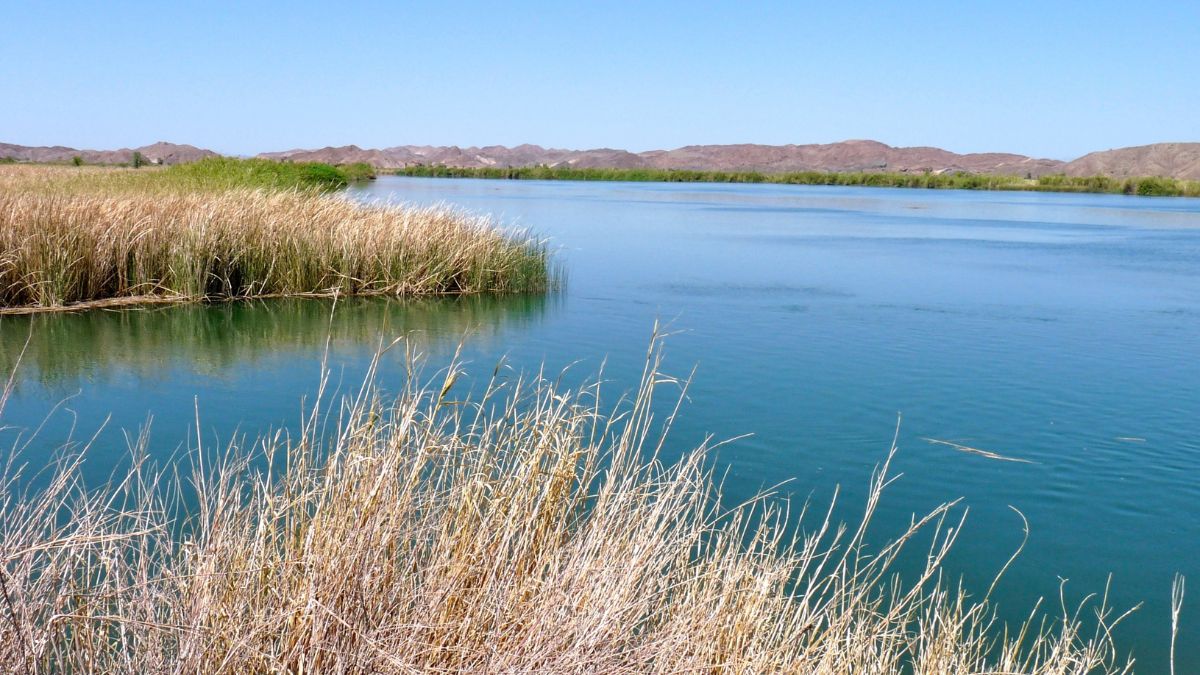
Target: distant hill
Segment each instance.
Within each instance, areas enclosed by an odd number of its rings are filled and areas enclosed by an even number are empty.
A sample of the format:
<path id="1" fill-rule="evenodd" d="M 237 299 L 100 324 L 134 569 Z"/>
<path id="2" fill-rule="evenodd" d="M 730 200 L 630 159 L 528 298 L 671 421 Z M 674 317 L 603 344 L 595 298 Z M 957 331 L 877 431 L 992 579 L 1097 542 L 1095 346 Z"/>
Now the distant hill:
<path id="1" fill-rule="evenodd" d="M 534 145 L 522 145 L 514 147 L 494 146 L 461 148 L 456 146 L 399 146 L 375 150 L 365 150 L 354 145 L 310 150 L 297 150 L 263 153 L 258 157 L 296 161 L 314 161 L 334 163 L 368 162 L 379 168 L 399 168 L 416 164 L 466 167 L 560 165 L 567 164 L 581 168 L 603 167 L 620 168 L 633 168 L 651 166 L 641 156 L 622 150 L 605 149 L 585 150 L 549 149 Z"/>
<path id="2" fill-rule="evenodd" d="M 368 162 L 380 168 L 397 168 L 417 164 L 465 167 L 563 165 L 579 168 L 641 168 L 778 172 L 805 171 L 836 172 L 860 171 L 993 173 L 1037 176 L 1061 171 L 1065 163 L 1055 160 L 1030 158 L 1022 155 L 1001 153 L 959 154 L 932 147 L 898 148 L 874 141 L 852 140 L 839 143 L 777 146 L 748 144 L 687 146 L 673 150 L 659 150 L 637 153 L 616 149 L 570 150 L 547 148 L 535 145 L 470 147 L 444 146 L 399 146 L 375 150 L 365 150 L 356 146 L 264 153 L 261 157 L 299 161 L 319 161 L 333 163 Z"/>
<path id="3" fill-rule="evenodd" d="M 69 162 L 77 155 L 87 164 L 119 164 L 132 162 L 134 152 L 140 152 L 149 162 L 169 165 L 196 161 L 205 157 L 218 155 L 212 151 L 191 146 L 161 142 L 137 148 L 113 150 L 83 150 L 60 146 L 25 146 L 0 143 L 0 159 L 7 158 L 25 162 Z"/>
<path id="4" fill-rule="evenodd" d="M 1038 177 L 1043 175 L 1064 173 L 1071 176 L 1107 175 L 1116 177 L 1161 176 L 1200 181 L 1200 143 L 1164 143 L 1096 152 L 1070 162 L 1006 153 L 980 153 L 960 154 L 933 147 L 894 147 L 872 140 L 850 140 L 837 143 L 777 146 L 756 144 L 698 145 L 637 153 L 609 148 L 578 150 L 547 148 L 535 145 L 469 147 L 409 145 L 367 150 L 355 145 L 263 153 L 257 156 L 276 160 L 324 162 L 334 164 L 365 162 L 383 170 L 416 165 L 439 165 L 470 168 L 489 167 L 566 166 L 577 168 L 666 169 L 723 171 L 794 172 L 957 172 Z M 0 143 L 0 159 L 34 162 L 68 162 L 77 155 L 90 164 L 118 164 L 131 162 L 135 150 L 154 163 L 171 164 L 195 161 L 218 153 L 188 145 L 160 142 L 138 148 L 114 150 L 80 150 L 61 146 L 32 147 Z"/>
<path id="5" fill-rule="evenodd" d="M 1108 175 L 1120 178 L 1144 176 L 1163 176 L 1191 180 L 1200 180 L 1200 143 L 1159 143 L 1090 153 L 1065 165 L 1064 172 L 1072 176 Z"/>

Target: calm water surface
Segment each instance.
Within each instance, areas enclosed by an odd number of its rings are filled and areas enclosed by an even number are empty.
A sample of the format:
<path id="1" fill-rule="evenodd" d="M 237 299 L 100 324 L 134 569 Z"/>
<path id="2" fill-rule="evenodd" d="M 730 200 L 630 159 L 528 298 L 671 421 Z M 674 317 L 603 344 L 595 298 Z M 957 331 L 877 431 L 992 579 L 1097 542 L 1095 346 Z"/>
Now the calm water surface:
<path id="1" fill-rule="evenodd" d="M 566 292 L 549 298 L 345 302 L 330 319 L 331 304 L 314 300 L 0 320 L 0 367 L 9 365 L 33 328 L 31 342 L 4 424 L 34 427 L 62 400 L 31 454 L 45 453 L 74 426 L 85 436 L 113 416 L 97 442 L 89 470 L 100 481 L 124 453 L 122 429 L 134 432 L 153 416 L 153 448 L 165 457 L 186 442 L 198 405 L 204 435 L 221 441 L 295 423 L 303 394 L 314 391 L 327 334 L 337 377 L 354 384 L 381 338 L 412 332 L 436 363 L 466 336 L 466 357 L 484 374 L 504 355 L 517 369 L 566 368 L 583 379 L 601 367 L 618 392 L 633 387 L 655 318 L 670 322 L 667 370 L 680 375 L 698 369 L 672 451 L 682 451 L 710 432 L 719 438 L 754 433 L 721 451 L 731 499 L 792 478 L 785 490 L 823 502 L 842 484 L 844 516 L 856 515 L 870 471 L 885 455 L 902 414 L 896 470 L 904 475 L 886 495 L 877 534 L 894 533 L 916 513 L 961 496 L 970 513 L 949 570 L 980 594 L 1024 537 L 1017 507 L 1031 523 L 1030 543 L 996 590 L 1004 616 L 1019 619 L 1042 595 L 1055 607 L 1062 577 L 1069 603 L 1111 584 L 1110 604 L 1122 609 L 1146 603 L 1116 634 L 1145 672 L 1165 672 L 1169 637 L 1168 598 L 1174 572 L 1200 579 L 1200 200 L 1078 195 L 802 187 L 526 182 L 383 178 L 351 192 L 354 199 L 450 203 L 534 229 L 552 240 L 570 274 Z M 1200 672 L 1200 600 L 1193 594 L 1185 609 L 1178 656 L 1180 672 Z M 1032 462 L 1002 463 L 925 440 L 945 439 Z M 400 377 L 398 364 L 390 363 L 385 377 Z"/>

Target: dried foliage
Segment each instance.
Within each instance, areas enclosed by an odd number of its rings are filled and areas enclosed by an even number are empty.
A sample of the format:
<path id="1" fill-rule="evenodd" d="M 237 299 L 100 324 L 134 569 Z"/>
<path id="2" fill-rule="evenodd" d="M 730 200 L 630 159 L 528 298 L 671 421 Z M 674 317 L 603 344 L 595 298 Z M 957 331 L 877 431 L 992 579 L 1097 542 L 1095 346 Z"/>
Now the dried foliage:
<path id="1" fill-rule="evenodd" d="M 77 458 L 62 459 L 47 489 L 22 495 L 20 473 L 11 465 L 0 481 L 0 560 L 8 609 L 0 610 L 0 668 L 6 672 L 401 673 L 433 672 L 1043 673 L 1125 672 L 1107 635 L 1112 618 L 1102 604 L 1086 622 L 1078 609 L 1049 622 L 1035 612 L 1027 625 L 1011 632 L 996 623 L 986 602 L 941 582 L 941 564 L 962 523 L 956 505 L 941 506 L 881 547 L 867 530 L 889 478 L 887 461 L 875 473 L 861 523 L 846 527 L 821 514 L 792 514 L 786 501 L 766 496 L 730 511 L 723 508 L 706 446 L 667 464 L 658 458 L 672 409 L 654 401 L 657 389 L 678 383 L 660 372 L 657 348 L 650 350 L 640 389 L 605 415 L 596 386 L 567 391 L 544 380 L 494 382 L 471 405 L 451 400 L 457 368 L 387 399 L 369 383 L 340 409 L 334 434 L 323 430 L 328 416 L 316 405 L 298 438 L 262 441 L 257 452 L 192 448 L 190 476 L 153 471 L 139 443 L 133 468 L 121 484 L 89 492 L 80 483 Z M 905 547 L 927 547 L 924 570 L 914 578 L 895 577 L 896 560 Z M 287 458 L 255 471 L 254 456 Z"/>
<path id="2" fill-rule="evenodd" d="M 120 304 L 124 302 L 211 300 L 278 296 L 378 294 L 415 295 L 545 291 L 557 282 L 544 244 L 521 232 L 503 232 L 487 220 L 451 209 L 361 205 L 311 189 L 229 187 L 229 182 L 196 182 L 193 176 L 162 171 L 53 167 L 0 166 L 0 308 L 59 308 L 79 303 Z"/>

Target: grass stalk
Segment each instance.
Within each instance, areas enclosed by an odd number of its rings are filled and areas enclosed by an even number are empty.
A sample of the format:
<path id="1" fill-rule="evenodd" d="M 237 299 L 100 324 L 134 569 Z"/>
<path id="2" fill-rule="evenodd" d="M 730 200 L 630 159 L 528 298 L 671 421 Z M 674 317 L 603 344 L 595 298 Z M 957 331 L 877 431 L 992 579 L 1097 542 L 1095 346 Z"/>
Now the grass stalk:
<path id="1" fill-rule="evenodd" d="M 0 167 L 0 311 L 27 311 L 127 304 L 140 301 L 182 302 L 289 296 L 418 295 L 542 292 L 558 283 L 545 244 L 524 232 L 504 231 L 488 220 L 444 207 L 418 208 L 356 204 L 301 181 L 313 167 L 288 168 L 280 175 L 278 163 L 229 160 L 153 170 L 12 166 Z"/>
<path id="2" fill-rule="evenodd" d="M 875 473 L 861 522 L 849 526 L 801 509 L 797 522 L 787 501 L 765 495 L 730 510 L 723 505 L 707 444 L 668 463 L 657 454 L 673 414 L 662 420 L 656 401 L 675 381 L 662 374 L 659 348 L 649 351 L 641 386 L 612 410 L 602 409 L 597 385 L 568 390 L 546 379 L 495 379 L 469 404 L 445 396 L 461 372 L 455 365 L 433 378 L 412 377 L 391 397 L 376 387 L 374 367 L 361 391 L 336 409 L 336 433 L 322 432 L 327 413 L 318 399 L 295 438 L 272 436 L 251 447 L 193 448 L 176 473 L 149 466 L 144 435 L 135 444 L 131 471 L 112 485 L 90 490 L 78 479 L 78 457 L 61 456 L 47 488 L 26 495 L 14 464 L 0 475 L 0 564 L 11 582 L 13 613 L 30 632 L 28 647 L 9 622 L 0 623 L 0 668 L 13 671 L 22 663 L 37 672 L 374 673 L 456 672 L 1035 673 L 1050 675 L 1127 672 L 1110 639 L 1107 607 L 1097 608 L 1097 626 L 1087 630 L 1077 609 L 1048 624 L 1035 612 L 1019 631 L 1005 631 L 986 603 L 942 582 L 942 565 L 965 516 L 952 504 L 941 505 L 881 545 L 867 531 L 890 477 L 887 459 Z M 896 559 L 913 546 L 927 563 L 910 579 L 896 577 Z"/>

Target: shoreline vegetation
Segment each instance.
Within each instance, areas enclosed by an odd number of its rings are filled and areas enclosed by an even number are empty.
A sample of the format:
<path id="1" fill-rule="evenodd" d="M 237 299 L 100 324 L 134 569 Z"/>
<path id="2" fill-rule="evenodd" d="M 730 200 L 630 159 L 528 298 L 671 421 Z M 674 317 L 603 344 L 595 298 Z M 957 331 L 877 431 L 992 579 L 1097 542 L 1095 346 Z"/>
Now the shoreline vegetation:
<path id="1" fill-rule="evenodd" d="M 391 171 L 396 175 L 413 177 L 547 180 L 659 182 L 751 183 L 944 189 L 1100 193 L 1152 196 L 1177 196 L 1200 197 L 1200 182 L 1161 177 L 1115 178 L 1105 176 L 1073 177 L 1062 175 L 1047 175 L 1036 178 L 954 172 L 931 173 L 871 172 L 803 172 L 769 173 L 750 171 L 708 171 L 665 169 L 642 169 L 577 168 L 558 166 L 461 168 L 438 165 L 415 165 Z"/>
<path id="2" fill-rule="evenodd" d="M 212 158 L 168 167 L 115 168 L 32 165 L 0 165 L 0 313 L 59 311 L 145 303 L 214 302 L 251 298 L 368 295 L 407 296 L 545 292 L 560 283 L 545 243 L 522 231 L 504 231 L 489 220 L 445 207 L 419 208 L 357 204 L 331 193 L 374 174 L 369 165 L 332 166 L 322 164 Z"/>
<path id="3" fill-rule="evenodd" d="M 942 504 L 884 543 L 868 532 L 890 476 L 891 452 L 873 473 L 860 522 L 834 523 L 831 506 L 796 507 L 771 493 L 726 510 L 708 443 L 670 463 L 659 455 L 674 414 L 659 418 L 654 411 L 678 409 L 687 385 L 663 373 L 657 338 L 648 353 L 640 387 L 612 409 L 601 405 L 599 385 L 568 389 L 548 378 L 519 379 L 499 374 L 469 403 L 450 395 L 463 373 L 455 364 L 427 379 L 415 363 L 397 395 L 376 388 L 379 353 L 360 392 L 326 411 L 323 392 L 311 405 L 295 438 L 281 434 L 224 449 L 194 445 L 164 468 L 151 464 L 146 433 L 131 441 L 131 469 L 98 489 L 80 478 L 81 453 L 65 452 L 39 475 L 46 487 L 30 493 L 24 468 L 9 460 L 0 471 L 0 566 L 4 604 L 0 611 L 0 662 L 6 672 L 404 673 L 423 672 L 679 673 L 686 672 L 1127 674 L 1109 631 L 1121 618 L 1095 599 L 1053 617 L 1036 608 L 1023 626 L 1004 626 L 987 599 L 943 578 L 943 565 L 966 514 L 957 503 Z M 896 576 L 900 557 L 925 561 L 913 577 Z"/>

